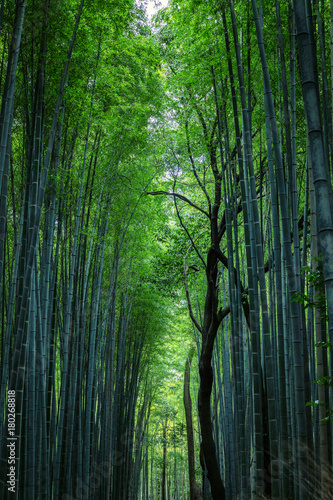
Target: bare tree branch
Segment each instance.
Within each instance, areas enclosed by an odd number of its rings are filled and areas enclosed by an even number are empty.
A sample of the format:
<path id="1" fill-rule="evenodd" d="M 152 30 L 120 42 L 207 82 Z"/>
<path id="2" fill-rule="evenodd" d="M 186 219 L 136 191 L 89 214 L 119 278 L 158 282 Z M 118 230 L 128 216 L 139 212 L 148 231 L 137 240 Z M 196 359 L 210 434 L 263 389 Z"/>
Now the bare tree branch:
<path id="1" fill-rule="evenodd" d="M 167 195 L 175 197 L 173 198 L 178 198 L 184 201 L 188 204 L 202 213 L 207 216 L 208 220 L 210 217 L 208 213 L 204 210 L 196 205 L 192 202 L 186 197 L 177 193 L 165 191 L 155 191 L 153 192 L 146 192 L 147 195 Z"/>
<path id="2" fill-rule="evenodd" d="M 203 333 L 202 328 L 196 319 L 193 312 L 192 305 L 189 292 L 187 280 L 187 271 L 188 269 L 184 261 L 184 280 L 186 296 L 190 317 L 193 323 L 197 329 L 201 334 Z"/>
<path id="3" fill-rule="evenodd" d="M 187 119 L 185 123 L 185 128 L 187 144 L 187 148 L 192 167 L 192 170 L 196 179 L 198 183 L 198 184 L 204 193 L 207 199 L 209 208 L 209 213 L 211 216 L 211 203 L 210 198 L 207 192 L 205 187 L 201 181 L 196 170 L 193 157 L 191 151 L 188 129 L 188 124 Z"/>
<path id="4" fill-rule="evenodd" d="M 223 309 L 221 307 L 219 311 L 218 310 L 217 318 L 219 325 L 225 317 L 230 313 L 230 305 Z"/>
<path id="5" fill-rule="evenodd" d="M 176 198 L 174 198 L 174 203 L 177 215 L 180 223 L 182 227 L 186 233 L 191 242 L 191 245 L 195 250 L 198 256 L 202 262 L 204 266 L 205 267 L 206 267 L 205 262 L 196 246 L 194 241 L 189 232 L 187 228 L 183 222 L 180 214 L 176 200 Z M 175 176 L 173 189 L 175 190 L 176 186 L 176 178 Z"/>

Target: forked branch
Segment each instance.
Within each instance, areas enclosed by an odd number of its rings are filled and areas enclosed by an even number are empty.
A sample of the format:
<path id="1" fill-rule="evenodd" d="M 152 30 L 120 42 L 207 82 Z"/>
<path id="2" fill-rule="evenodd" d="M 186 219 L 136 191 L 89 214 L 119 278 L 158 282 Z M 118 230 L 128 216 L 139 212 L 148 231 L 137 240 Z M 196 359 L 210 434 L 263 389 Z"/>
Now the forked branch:
<path id="1" fill-rule="evenodd" d="M 209 220 L 210 218 L 210 217 L 208 213 L 204 210 L 196 205 L 192 202 L 186 197 L 178 193 L 171 192 L 165 191 L 156 191 L 152 192 L 146 192 L 147 195 L 164 195 L 173 196 L 174 198 L 178 198 L 185 202 L 205 215 Z"/>

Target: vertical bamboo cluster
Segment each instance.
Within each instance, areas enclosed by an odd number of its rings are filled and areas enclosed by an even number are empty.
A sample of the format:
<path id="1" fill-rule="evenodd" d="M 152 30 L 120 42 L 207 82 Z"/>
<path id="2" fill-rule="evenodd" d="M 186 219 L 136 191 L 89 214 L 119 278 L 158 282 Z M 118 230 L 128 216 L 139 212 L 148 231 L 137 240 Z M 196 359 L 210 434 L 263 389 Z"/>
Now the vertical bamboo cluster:
<path id="1" fill-rule="evenodd" d="M 190 317 L 201 335 L 199 410 L 203 456 L 213 498 L 285 498 L 290 499 L 331 498 L 332 487 L 328 472 L 332 470 L 331 375 L 332 307 L 331 303 L 332 261 L 332 206 L 331 130 L 332 100 L 327 65 L 330 41 L 326 27 L 331 21 L 329 7 L 323 2 L 266 3 L 253 1 L 249 4 L 229 0 L 211 9 L 202 2 L 196 5 L 196 17 L 183 28 L 180 23 L 194 9 L 194 4 L 180 9 L 179 18 L 172 1 L 170 12 L 174 26 L 174 41 L 168 40 L 166 59 L 170 65 L 170 90 L 183 95 L 183 109 L 178 110 L 179 129 L 184 131 L 178 142 L 183 151 L 182 187 L 170 194 L 177 200 L 177 216 L 191 243 L 191 257 L 199 267 L 203 263 L 202 255 L 207 252 L 201 283 L 202 316 L 194 312 L 193 296 L 185 268 L 185 285 Z M 210 238 L 199 235 L 188 215 L 196 209 L 207 214 Z M 205 57 L 197 58 L 189 43 L 202 51 Z M 186 183 L 195 183 L 196 189 L 185 189 Z M 174 51 L 173 43 L 177 43 L 178 52 Z"/>
<path id="2" fill-rule="evenodd" d="M 132 140 L 124 130 L 129 116 L 107 116 L 106 98 L 99 81 L 106 77 L 100 65 L 103 30 L 98 21 L 89 28 L 94 32 L 85 54 L 80 53 L 78 41 L 84 37 L 83 17 L 88 26 L 90 13 L 83 0 L 77 4 L 74 20 L 68 13 L 68 5 L 56 6 L 48 2 L 15 2 L 12 39 L 8 46 L 2 41 L 1 48 L 7 57 L 6 72 L 1 84 L 2 102 L 0 117 L 1 212 L 0 263 L 1 359 L 0 419 L 1 429 L 0 498 L 35 499 L 134 498 L 140 487 L 144 445 L 152 394 L 149 378 L 149 350 L 153 352 L 152 329 L 153 303 L 140 288 L 138 274 L 132 273 L 132 267 L 139 268 L 140 260 L 131 231 L 141 222 L 136 214 L 141 196 L 140 191 L 124 192 L 120 172 L 126 168 Z M 8 413 L 8 404 L 15 409 L 15 449 L 14 484 L 9 491 L 8 430 L 12 428 L 13 416 Z M 49 56 L 58 48 L 59 37 L 69 45 L 56 62 Z M 125 13 L 115 14 L 118 24 L 128 28 L 130 3 Z M 87 57 L 88 63 L 84 84 L 76 73 Z M 147 124 L 147 109 L 137 116 L 144 129 Z M 82 93 L 83 105 L 69 93 L 73 89 Z M 68 19 L 62 26 L 66 35 L 54 31 L 60 20 Z M 6 11 L 6 30 L 10 25 L 10 13 Z"/>

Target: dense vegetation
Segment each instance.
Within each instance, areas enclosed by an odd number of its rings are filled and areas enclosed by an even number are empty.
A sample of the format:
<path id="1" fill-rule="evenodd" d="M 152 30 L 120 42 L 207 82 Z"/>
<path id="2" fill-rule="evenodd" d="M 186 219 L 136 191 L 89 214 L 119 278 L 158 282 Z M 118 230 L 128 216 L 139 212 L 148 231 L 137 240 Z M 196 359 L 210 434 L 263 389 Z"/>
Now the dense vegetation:
<path id="1" fill-rule="evenodd" d="M 172 0 L 150 20 L 144 2 L 129 0 L 78 1 L 2 0 L 0 10 L 0 91 L 2 97 L 0 115 L 0 442 L 0 499 L 113 500 L 333 499 L 333 425 L 333 194 L 333 4 L 322 0 L 255 1 L 231 0 Z"/>

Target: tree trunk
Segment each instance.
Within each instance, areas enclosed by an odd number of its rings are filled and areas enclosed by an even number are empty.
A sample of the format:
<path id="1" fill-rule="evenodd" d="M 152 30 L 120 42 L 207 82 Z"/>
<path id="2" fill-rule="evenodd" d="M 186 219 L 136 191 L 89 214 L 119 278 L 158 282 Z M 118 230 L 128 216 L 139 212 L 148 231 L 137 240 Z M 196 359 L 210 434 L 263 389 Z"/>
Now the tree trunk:
<path id="1" fill-rule="evenodd" d="M 190 370 L 192 359 L 194 354 L 194 350 L 192 349 L 189 354 L 185 364 L 184 383 L 184 394 L 183 398 L 185 411 L 186 423 L 187 435 L 188 457 L 189 482 L 190 484 L 190 500 L 202 500 L 201 494 L 195 478 L 195 460 L 194 439 L 193 434 L 192 411 L 192 404 L 190 392 Z"/>
<path id="2" fill-rule="evenodd" d="M 218 261 L 215 250 L 210 249 L 207 258 L 207 270 L 206 270 L 208 286 L 206 297 L 202 337 L 202 346 L 199 364 L 200 382 L 198 398 L 198 406 L 202 440 L 202 449 L 207 470 L 207 475 L 210 483 L 212 496 L 214 500 L 224 500 L 225 496 L 225 489 L 222 480 L 216 455 L 216 449 L 213 434 L 210 403 L 213 381 L 212 357 L 214 342 L 217 332 L 218 327 L 222 318 L 218 318 L 217 309 L 217 289 L 216 285 Z"/>
<path id="3" fill-rule="evenodd" d="M 162 471 L 161 492 L 161 498 L 162 500 L 166 500 L 167 499 L 166 494 L 166 470 L 167 450 L 167 432 L 166 434 L 167 428 L 167 417 L 166 415 L 165 420 L 165 421 L 163 425 L 163 464 Z"/>

